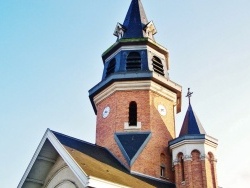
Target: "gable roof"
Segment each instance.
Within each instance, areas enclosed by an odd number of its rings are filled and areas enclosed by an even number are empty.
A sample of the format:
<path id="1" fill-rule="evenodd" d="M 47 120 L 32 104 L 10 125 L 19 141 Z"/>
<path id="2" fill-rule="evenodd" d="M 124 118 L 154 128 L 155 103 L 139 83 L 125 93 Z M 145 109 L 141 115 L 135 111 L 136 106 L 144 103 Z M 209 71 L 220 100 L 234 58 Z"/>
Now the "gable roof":
<path id="1" fill-rule="evenodd" d="M 168 182 L 132 174 L 105 148 L 56 132 L 48 129 L 45 134 L 36 151 L 29 165 L 18 186 L 18 188 L 39 188 L 43 186 L 46 176 L 52 167 L 59 155 L 60 155 L 85 188 L 86 186 L 95 187 L 101 182 L 102 188 L 121 187 L 151 188 L 156 187 L 161 188 L 171 188 L 176 186 Z M 51 165 L 44 165 L 49 164 Z"/>

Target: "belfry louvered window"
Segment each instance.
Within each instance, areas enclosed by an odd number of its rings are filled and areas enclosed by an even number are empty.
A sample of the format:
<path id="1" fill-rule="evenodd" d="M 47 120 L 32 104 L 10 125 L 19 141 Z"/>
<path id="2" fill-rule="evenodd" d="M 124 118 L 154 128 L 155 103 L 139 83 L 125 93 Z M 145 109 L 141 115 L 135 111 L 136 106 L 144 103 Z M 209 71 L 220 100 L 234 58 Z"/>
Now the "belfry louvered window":
<path id="1" fill-rule="evenodd" d="M 130 52 L 127 57 L 126 69 L 129 70 L 141 70 L 141 57 L 139 53 L 137 52 Z"/>
<path id="2" fill-rule="evenodd" d="M 106 73 L 106 77 L 113 73 L 114 73 L 115 69 L 116 62 L 115 58 L 111 60 L 108 65 Z"/>
<path id="3" fill-rule="evenodd" d="M 137 124 L 137 103 L 135 101 L 131 101 L 133 102 L 130 102 L 129 107 L 129 126 L 136 126 Z"/>
<path id="4" fill-rule="evenodd" d="M 163 65 L 161 61 L 158 57 L 154 56 L 152 60 L 153 64 L 153 68 L 154 72 L 155 72 L 163 76 L 164 76 L 164 70 Z"/>

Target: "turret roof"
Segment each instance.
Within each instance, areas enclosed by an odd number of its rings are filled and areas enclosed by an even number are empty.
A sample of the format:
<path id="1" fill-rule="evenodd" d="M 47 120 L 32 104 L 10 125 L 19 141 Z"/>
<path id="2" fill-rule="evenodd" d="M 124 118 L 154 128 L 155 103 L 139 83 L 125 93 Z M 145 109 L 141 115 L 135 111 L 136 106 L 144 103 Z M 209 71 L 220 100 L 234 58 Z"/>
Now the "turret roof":
<path id="1" fill-rule="evenodd" d="M 185 135 L 202 134 L 206 134 L 206 133 L 198 118 L 194 112 L 190 103 L 189 104 L 184 120 L 179 136 L 180 137 Z"/>
<path id="2" fill-rule="evenodd" d="M 124 21 L 123 25 L 125 28 L 125 30 L 123 38 L 140 38 L 145 37 L 144 27 L 148 24 L 148 22 L 144 9 L 140 0 L 132 0 L 128 11 Z"/>

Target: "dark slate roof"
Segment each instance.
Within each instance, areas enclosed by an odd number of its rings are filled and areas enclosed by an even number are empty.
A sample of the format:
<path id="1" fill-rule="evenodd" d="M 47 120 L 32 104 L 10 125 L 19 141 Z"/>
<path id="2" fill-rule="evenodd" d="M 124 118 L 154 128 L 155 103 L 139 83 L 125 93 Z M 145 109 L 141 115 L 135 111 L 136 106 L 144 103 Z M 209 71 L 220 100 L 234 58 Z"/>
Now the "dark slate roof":
<path id="1" fill-rule="evenodd" d="M 104 148 L 78 139 L 53 131 L 52 131 L 59 141 L 64 145 L 79 151 L 88 155 L 98 160 L 99 161 L 112 166 L 119 169 L 120 170 L 124 171 L 126 170 L 119 162 L 119 161 L 114 158 L 110 158 L 110 153 Z"/>
<path id="2" fill-rule="evenodd" d="M 123 25 L 125 28 L 125 32 L 123 36 L 123 38 L 140 38 L 144 37 L 144 32 L 143 30 L 145 26 L 148 22 L 146 15 L 141 2 L 140 0 L 132 0 L 128 11 L 124 21 Z"/>
<path id="3" fill-rule="evenodd" d="M 53 133 L 60 142 L 66 148 L 69 153 L 83 170 L 86 173 L 90 176 L 95 176 L 93 177 L 101 178 L 105 180 L 121 184 L 127 186 L 141 188 L 147 187 L 152 188 L 175 188 L 175 184 L 165 181 L 158 180 L 132 174 L 105 148 L 65 135 L 54 131 L 52 131 Z"/>
<path id="4" fill-rule="evenodd" d="M 187 110 L 182 127 L 180 132 L 179 137 L 186 135 L 197 134 L 206 134 L 206 133 L 198 118 L 195 114 L 192 108 L 191 104 L 189 104 L 188 110 Z"/>
<path id="5" fill-rule="evenodd" d="M 115 136 L 117 142 L 124 156 L 127 160 L 130 165 L 132 164 L 142 150 L 146 145 L 151 135 L 150 132 L 141 133 L 126 132 L 128 133 L 116 133 Z"/>

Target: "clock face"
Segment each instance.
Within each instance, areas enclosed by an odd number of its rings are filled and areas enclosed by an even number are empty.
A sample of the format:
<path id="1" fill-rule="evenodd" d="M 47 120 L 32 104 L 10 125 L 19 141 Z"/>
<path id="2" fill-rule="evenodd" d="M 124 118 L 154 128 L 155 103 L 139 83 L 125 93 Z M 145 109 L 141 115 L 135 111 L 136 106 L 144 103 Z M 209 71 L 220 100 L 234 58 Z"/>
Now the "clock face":
<path id="1" fill-rule="evenodd" d="M 106 106 L 103 111 L 102 116 L 103 118 L 107 118 L 110 112 L 110 107 L 108 106 Z"/>
<path id="2" fill-rule="evenodd" d="M 167 111 L 164 105 L 160 104 L 158 106 L 158 112 L 163 116 L 165 116 L 167 113 Z"/>

